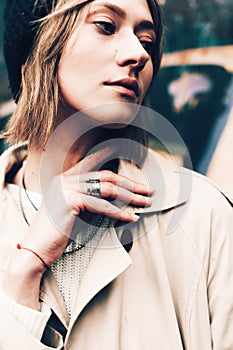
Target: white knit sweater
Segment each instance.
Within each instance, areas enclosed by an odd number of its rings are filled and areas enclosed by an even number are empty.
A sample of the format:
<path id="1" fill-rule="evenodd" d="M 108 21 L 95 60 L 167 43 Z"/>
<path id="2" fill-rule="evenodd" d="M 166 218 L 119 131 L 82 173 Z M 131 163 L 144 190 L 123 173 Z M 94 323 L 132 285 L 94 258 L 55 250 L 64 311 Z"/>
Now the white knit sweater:
<path id="1" fill-rule="evenodd" d="M 72 308 L 78 289 L 80 286 L 91 257 L 101 238 L 105 230 L 109 223 L 109 219 L 105 218 L 100 228 L 94 236 L 82 249 L 78 251 L 72 252 L 82 241 L 81 237 L 89 235 L 94 229 L 94 225 L 87 225 L 88 227 L 87 232 L 79 232 L 77 242 L 72 242 L 70 246 L 65 250 L 66 254 L 63 254 L 60 259 L 51 266 L 52 271 L 56 279 L 65 302 L 68 313 L 71 317 Z M 71 252 L 67 254 L 68 250 Z"/>

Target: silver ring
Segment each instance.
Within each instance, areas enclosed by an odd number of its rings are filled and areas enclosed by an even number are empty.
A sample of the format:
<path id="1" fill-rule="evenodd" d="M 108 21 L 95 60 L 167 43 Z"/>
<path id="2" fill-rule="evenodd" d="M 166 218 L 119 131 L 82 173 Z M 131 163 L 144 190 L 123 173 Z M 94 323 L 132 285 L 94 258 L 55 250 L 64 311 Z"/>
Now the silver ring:
<path id="1" fill-rule="evenodd" d="M 98 197 L 102 196 L 100 194 L 100 180 L 98 179 L 90 179 L 86 182 L 90 185 L 87 188 L 87 195 Z"/>

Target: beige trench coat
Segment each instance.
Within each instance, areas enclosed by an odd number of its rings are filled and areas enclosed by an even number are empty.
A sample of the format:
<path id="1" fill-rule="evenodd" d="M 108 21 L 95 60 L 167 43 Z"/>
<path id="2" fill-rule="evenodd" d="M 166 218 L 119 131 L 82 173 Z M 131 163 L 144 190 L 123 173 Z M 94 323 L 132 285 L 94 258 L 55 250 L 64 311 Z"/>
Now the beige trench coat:
<path id="1" fill-rule="evenodd" d="M 139 222 L 124 225 L 116 229 L 112 227 L 108 228 L 92 257 L 81 287 L 78 292 L 72 317 L 69 321 L 63 301 L 54 277 L 50 271 L 46 272 L 41 291 L 41 299 L 48 304 L 53 311 L 53 315 L 46 330 L 48 344 L 58 349 L 81 350 L 208 350 L 233 350 L 233 216 L 231 204 L 218 190 L 203 177 L 183 169 L 174 169 L 160 156 L 150 154 L 142 171 L 126 162 L 121 163 L 121 173 L 152 185 L 156 188 L 153 205 L 145 209 L 130 208 L 141 215 Z M 6 269 L 11 252 L 27 228 L 21 215 L 4 186 L 5 174 L 16 160 L 21 158 L 24 151 L 18 149 L 3 156 L 0 161 L 0 179 L 1 183 L 0 206 L 0 271 L 2 276 Z M 0 350 L 39 350 L 52 348 L 34 339 L 9 313 L 0 300 Z M 58 331 L 66 333 L 64 340 Z"/>

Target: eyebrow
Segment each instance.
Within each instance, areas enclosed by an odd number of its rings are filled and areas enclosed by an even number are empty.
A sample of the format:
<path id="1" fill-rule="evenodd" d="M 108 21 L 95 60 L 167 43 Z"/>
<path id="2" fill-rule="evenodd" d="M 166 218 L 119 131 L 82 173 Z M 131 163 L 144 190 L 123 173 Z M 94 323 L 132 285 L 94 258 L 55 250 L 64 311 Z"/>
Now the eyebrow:
<path id="1" fill-rule="evenodd" d="M 123 19 L 127 18 L 126 17 L 126 13 L 123 9 L 116 5 L 105 2 L 101 2 L 97 3 L 93 2 L 92 4 L 97 7 L 101 6 L 105 7 L 115 14 L 119 17 Z M 153 30 L 156 34 L 155 26 L 154 23 L 148 20 L 143 20 L 137 27 L 138 30 L 143 29 Z"/>
<path id="2" fill-rule="evenodd" d="M 150 30 L 154 32 L 156 35 L 156 31 L 154 23 L 150 21 L 146 20 L 142 21 L 136 28 L 136 30 L 147 29 L 145 30 Z"/>
<path id="3" fill-rule="evenodd" d="M 100 7 L 101 6 L 105 7 L 117 15 L 121 18 L 125 19 L 126 17 L 126 12 L 122 9 L 116 5 L 105 2 L 100 2 L 98 3 L 92 2 L 92 5 L 96 7 Z"/>

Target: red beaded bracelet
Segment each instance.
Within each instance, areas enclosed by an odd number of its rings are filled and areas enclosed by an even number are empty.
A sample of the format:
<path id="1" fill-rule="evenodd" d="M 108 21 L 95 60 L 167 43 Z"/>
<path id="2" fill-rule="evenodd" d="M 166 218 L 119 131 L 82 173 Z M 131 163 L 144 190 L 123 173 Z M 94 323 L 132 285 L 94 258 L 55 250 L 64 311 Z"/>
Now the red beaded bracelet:
<path id="1" fill-rule="evenodd" d="M 25 247 L 24 247 L 20 244 L 18 243 L 16 247 L 20 250 L 21 249 L 26 250 L 32 253 L 38 258 L 39 258 L 44 265 L 47 270 L 49 267 L 41 257 L 35 252 L 29 248 Z"/>

